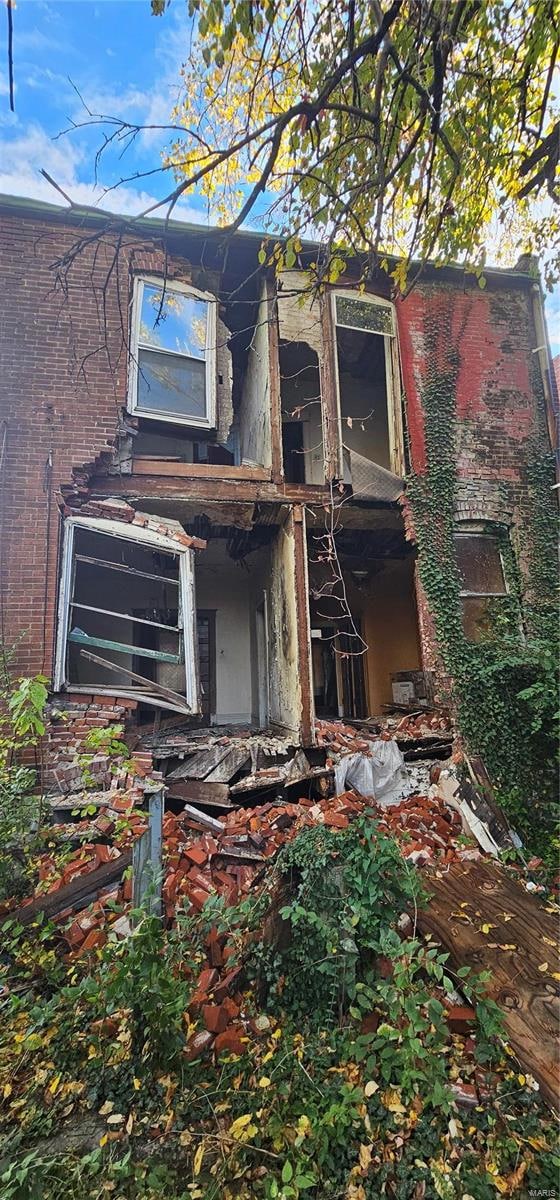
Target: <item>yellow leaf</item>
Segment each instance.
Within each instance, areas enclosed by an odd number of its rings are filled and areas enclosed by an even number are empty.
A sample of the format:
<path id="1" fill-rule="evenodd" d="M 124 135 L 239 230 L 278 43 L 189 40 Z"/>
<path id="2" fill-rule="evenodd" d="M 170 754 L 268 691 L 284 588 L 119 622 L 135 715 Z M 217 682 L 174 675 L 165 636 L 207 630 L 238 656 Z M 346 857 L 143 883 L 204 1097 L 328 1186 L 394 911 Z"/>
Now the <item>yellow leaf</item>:
<path id="1" fill-rule="evenodd" d="M 138 1078 L 134 1077 L 133 1080 L 133 1085 L 135 1090 L 139 1090 L 141 1087 L 141 1082 Z"/>
<path id="2" fill-rule="evenodd" d="M 193 1162 L 193 1174 L 196 1178 L 200 1172 L 205 1151 L 205 1147 L 203 1142 L 201 1142 L 196 1151 Z"/>
<path id="3" fill-rule="evenodd" d="M 3 1098 L 7 1100 L 12 1093 L 12 1085 L 9 1083 L 5 1083 L 3 1091 Z"/>
<path id="4" fill-rule="evenodd" d="M 361 1144 L 359 1148 L 359 1160 L 362 1171 L 367 1171 L 371 1163 L 372 1157 L 372 1146 L 370 1145 Z"/>
<path id="5" fill-rule="evenodd" d="M 483 923 L 481 927 L 481 933 L 488 934 L 490 930 L 498 927 L 494 924 L 490 923 Z"/>
<path id="6" fill-rule="evenodd" d="M 126 1123 L 125 1128 L 127 1133 L 129 1136 L 132 1131 L 134 1123 L 134 1114 L 131 1112 L 128 1117 Z"/>
<path id="7" fill-rule="evenodd" d="M 105 1146 L 108 1140 L 108 1136 L 107 1134 L 103 1134 L 99 1141 L 99 1146 L 101 1147 Z"/>
<path id="8" fill-rule="evenodd" d="M 551 974 L 552 978 L 558 982 L 560 982 L 560 973 L 556 972 L 551 972 Z"/>
<path id="9" fill-rule="evenodd" d="M 405 1113 L 406 1109 L 402 1104 L 400 1098 L 400 1093 L 393 1089 L 388 1089 L 382 1094 L 381 1099 L 384 1105 L 390 1112 L 401 1113 Z"/>
<path id="10" fill-rule="evenodd" d="M 49 1091 L 54 1095 L 58 1088 L 60 1081 L 62 1075 L 58 1074 L 49 1085 Z"/>
<path id="11" fill-rule="evenodd" d="M 297 1125 L 297 1131 L 300 1136 L 304 1136 L 311 1132 L 311 1123 L 307 1115 L 303 1114 L 298 1120 Z"/>
<path id="12" fill-rule="evenodd" d="M 102 1106 L 99 1111 L 99 1115 L 106 1116 L 113 1111 L 114 1106 L 113 1102 L 107 1100 Z"/>
<path id="13" fill-rule="evenodd" d="M 364 1090 L 364 1094 L 368 1098 L 376 1093 L 379 1089 L 379 1085 L 373 1080 L 369 1080 L 365 1085 Z"/>
<path id="14" fill-rule="evenodd" d="M 514 944 L 500 944 L 500 949 L 504 951 L 516 950 L 517 946 Z"/>
<path id="15" fill-rule="evenodd" d="M 268 1088 L 271 1084 L 271 1078 L 264 1076 L 259 1080 L 259 1087 L 265 1089 L 263 1088 Z"/>
<path id="16" fill-rule="evenodd" d="M 124 1120 L 123 1115 L 118 1113 L 114 1113 L 109 1115 L 107 1119 L 107 1124 L 121 1124 Z"/>
<path id="17" fill-rule="evenodd" d="M 244 1114 L 233 1121 L 232 1125 L 230 1126 L 229 1133 L 233 1138 L 239 1139 L 242 1135 L 243 1131 L 249 1124 L 252 1118 L 252 1114 Z"/>

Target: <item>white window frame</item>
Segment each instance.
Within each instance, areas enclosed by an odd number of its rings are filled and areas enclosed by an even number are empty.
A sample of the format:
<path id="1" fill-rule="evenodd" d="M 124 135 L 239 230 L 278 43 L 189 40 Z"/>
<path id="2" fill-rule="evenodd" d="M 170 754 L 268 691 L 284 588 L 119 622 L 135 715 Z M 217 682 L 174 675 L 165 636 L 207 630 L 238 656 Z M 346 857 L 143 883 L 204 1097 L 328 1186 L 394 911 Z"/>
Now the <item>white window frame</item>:
<path id="1" fill-rule="evenodd" d="M 339 460 L 343 465 L 343 434 L 336 334 L 337 327 L 351 329 L 383 338 L 384 342 L 389 443 L 389 451 L 392 471 L 399 476 L 403 476 L 405 472 L 404 461 L 404 437 L 402 419 L 402 407 L 396 312 L 394 304 L 383 297 L 353 289 L 335 288 L 331 290 L 331 313 L 334 341 L 334 355 L 338 416 Z M 391 316 L 392 332 L 370 331 L 337 320 L 336 297 L 342 297 L 381 307 L 390 312 Z"/>
<path id="2" fill-rule="evenodd" d="M 57 639 L 54 678 L 54 688 L 58 691 L 68 687 L 72 692 L 91 694 L 93 686 L 79 685 L 69 682 L 66 667 L 71 604 L 75 563 L 74 548 L 76 529 L 84 529 L 129 541 L 142 547 L 151 547 L 171 554 L 179 560 L 178 598 L 178 627 L 182 630 L 185 667 L 185 705 L 194 715 L 200 711 L 197 647 L 195 623 L 196 613 L 193 549 L 179 545 L 171 539 L 149 530 L 114 521 L 102 518 L 84 517 L 69 517 L 64 522 L 60 585 L 59 589 Z M 128 696 L 135 693 L 141 699 L 141 690 L 116 684 L 113 688 L 96 685 L 95 691 Z"/>
<path id="3" fill-rule="evenodd" d="M 128 411 L 143 418 L 157 420 L 189 427 L 212 429 L 216 426 L 217 369 L 216 343 L 217 339 L 217 301 L 215 296 L 184 283 L 175 281 L 168 282 L 161 277 L 141 274 L 134 277 L 131 319 L 128 383 Z M 138 403 L 138 389 L 140 368 L 139 351 L 143 349 L 159 354 L 190 359 L 192 357 L 174 350 L 155 347 L 140 342 L 140 330 L 144 285 L 154 286 L 165 292 L 177 292 L 208 303 L 207 338 L 205 354 L 206 417 L 200 418 L 143 408 Z"/>

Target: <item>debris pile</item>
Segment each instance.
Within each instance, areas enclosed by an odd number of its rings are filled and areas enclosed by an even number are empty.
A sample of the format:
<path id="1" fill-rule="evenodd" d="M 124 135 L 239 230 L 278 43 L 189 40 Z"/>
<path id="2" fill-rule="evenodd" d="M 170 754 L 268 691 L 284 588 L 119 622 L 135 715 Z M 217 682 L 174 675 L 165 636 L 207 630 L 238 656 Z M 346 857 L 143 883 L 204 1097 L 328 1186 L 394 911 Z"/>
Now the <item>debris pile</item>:
<path id="1" fill-rule="evenodd" d="M 356 815 L 368 810 L 376 817 L 380 832 L 396 836 L 404 856 L 420 867 L 432 862 L 441 867 L 465 857 L 478 857 L 478 851 L 456 842 L 462 828 L 460 815 L 437 797 L 415 796 L 387 809 L 351 791 L 316 802 L 303 797 L 298 803 L 270 802 L 254 808 L 238 808 L 227 812 L 220 821 L 187 804 L 181 813 L 166 812 L 163 821 L 163 911 L 165 920 L 172 925 L 179 907 L 200 912 L 210 895 L 219 894 L 231 907 L 244 897 L 266 874 L 278 850 L 304 828 L 319 825 L 332 829 L 345 829 Z M 51 896 L 80 878 L 92 876 L 89 908 L 77 914 L 70 898 L 55 915 L 72 954 L 88 952 L 104 945 L 110 930 L 123 937 L 130 931 L 128 916 L 132 899 L 131 879 L 117 877 L 97 894 L 93 873 L 104 864 L 122 862 L 121 877 L 131 858 L 125 852 L 147 829 L 147 815 L 137 809 L 144 797 L 140 786 L 125 792 L 83 794 L 84 812 L 93 807 L 87 801 L 94 799 L 99 807 L 93 820 L 90 815 L 57 829 L 57 842 L 82 841 L 61 866 L 53 849 L 42 855 L 35 894 L 23 902 L 20 911 L 40 897 Z M 84 904 L 83 894 L 76 907 Z"/>

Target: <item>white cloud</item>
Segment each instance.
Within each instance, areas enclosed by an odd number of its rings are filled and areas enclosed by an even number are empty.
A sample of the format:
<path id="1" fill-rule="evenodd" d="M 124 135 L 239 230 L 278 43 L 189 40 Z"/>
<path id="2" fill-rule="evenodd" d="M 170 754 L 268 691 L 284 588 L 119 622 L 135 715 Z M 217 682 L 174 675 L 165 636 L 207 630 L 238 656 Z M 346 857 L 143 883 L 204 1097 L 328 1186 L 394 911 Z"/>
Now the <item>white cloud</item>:
<path id="1" fill-rule="evenodd" d="M 76 204 L 97 206 L 103 209 L 128 215 L 136 215 L 157 202 L 157 198 L 140 186 L 123 185 L 105 194 L 102 186 L 96 186 L 82 177 L 85 169 L 89 175 L 90 159 L 84 147 L 69 136 L 53 141 L 39 124 L 33 123 L 13 136 L 0 137 L 0 193 L 27 197 L 56 204 L 64 204 L 63 199 L 40 173 L 41 168 L 45 169 Z M 173 214 L 176 219 L 205 224 L 204 214 L 191 204 L 185 202 L 178 205 Z M 155 212 L 153 216 L 165 216 L 164 209 Z"/>

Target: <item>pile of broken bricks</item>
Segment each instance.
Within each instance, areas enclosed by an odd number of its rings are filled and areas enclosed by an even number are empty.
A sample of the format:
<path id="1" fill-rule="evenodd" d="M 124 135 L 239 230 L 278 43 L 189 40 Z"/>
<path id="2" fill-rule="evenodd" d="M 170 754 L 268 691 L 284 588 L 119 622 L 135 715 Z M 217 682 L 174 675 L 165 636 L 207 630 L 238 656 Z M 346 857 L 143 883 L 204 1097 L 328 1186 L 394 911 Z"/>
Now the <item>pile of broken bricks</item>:
<path id="1" fill-rule="evenodd" d="M 142 528 L 176 542 L 185 547 L 196 549 L 205 549 L 207 544 L 205 540 L 188 534 L 177 520 L 137 511 L 125 501 L 119 498 L 93 499 L 88 498 L 82 503 L 80 498 L 73 498 L 73 503 L 66 502 L 63 508 L 63 516 L 74 515 L 78 512 L 82 515 L 112 520 Z"/>
<path id="2" fill-rule="evenodd" d="M 344 830 L 357 815 L 369 810 L 376 818 L 379 832 L 396 837 L 403 855 L 420 868 L 428 864 L 444 869 L 453 861 L 480 856 L 477 848 L 465 848 L 460 815 L 439 797 L 413 796 L 387 809 L 350 791 L 318 802 L 305 798 L 296 803 L 270 802 L 255 808 L 232 809 L 219 820 L 187 805 L 178 816 L 166 811 L 163 821 L 163 879 L 162 892 L 164 919 L 171 926 L 178 910 L 201 912 L 209 896 L 217 893 L 232 907 L 249 892 L 264 876 L 277 851 L 303 829 L 319 825 L 336 830 Z M 50 895 L 80 877 L 94 873 L 99 866 L 117 860 L 147 828 L 146 814 L 134 808 L 142 793 L 137 789 L 132 792 L 107 794 L 107 805 L 99 809 L 96 815 L 58 829 L 58 837 L 88 838 L 60 868 L 51 850 L 42 855 L 35 894 L 22 903 L 24 907 L 39 896 Z M 131 879 L 125 878 L 101 892 L 87 910 L 76 914 L 70 906 L 55 915 L 72 956 L 100 948 L 111 932 L 124 937 L 130 930 L 128 919 L 132 897 Z"/>

